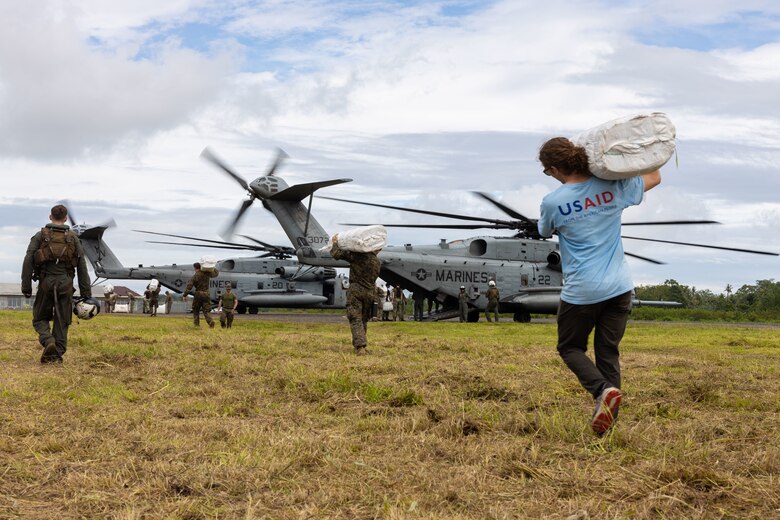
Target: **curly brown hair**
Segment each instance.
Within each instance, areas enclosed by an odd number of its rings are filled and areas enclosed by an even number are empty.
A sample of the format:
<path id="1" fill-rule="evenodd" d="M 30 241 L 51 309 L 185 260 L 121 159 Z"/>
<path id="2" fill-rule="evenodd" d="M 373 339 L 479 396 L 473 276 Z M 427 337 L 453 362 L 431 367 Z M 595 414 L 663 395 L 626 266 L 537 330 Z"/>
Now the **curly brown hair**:
<path id="1" fill-rule="evenodd" d="M 539 160 L 546 169 L 552 167 L 556 168 L 565 175 L 576 173 L 590 174 L 587 155 L 584 148 L 577 146 L 568 139 L 564 137 L 555 137 L 545 142 L 539 150 Z"/>

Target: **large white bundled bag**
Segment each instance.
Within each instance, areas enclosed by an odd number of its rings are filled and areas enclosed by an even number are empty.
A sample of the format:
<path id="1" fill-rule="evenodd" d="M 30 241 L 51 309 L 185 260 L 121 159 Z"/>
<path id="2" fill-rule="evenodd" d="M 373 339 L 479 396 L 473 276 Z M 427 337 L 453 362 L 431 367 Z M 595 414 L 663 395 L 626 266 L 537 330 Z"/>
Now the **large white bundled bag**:
<path id="1" fill-rule="evenodd" d="M 669 161 L 675 151 L 675 141 L 676 129 L 665 113 L 655 112 L 619 118 L 582 132 L 571 139 L 573 143 L 584 148 L 588 156 L 590 170 L 593 175 L 606 180 L 618 180 L 645 174 L 657 170 Z"/>
<path id="2" fill-rule="evenodd" d="M 201 270 L 204 271 L 211 272 L 215 269 L 217 262 L 215 256 L 205 255 L 200 258 Z"/>
<path id="3" fill-rule="evenodd" d="M 158 289 L 159 287 L 159 281 L 156 279 L 151 279 L 150 283 L 148 284 L 148 288 L 153 291 Z"/>
<path id="4" fill-rule="evenodd" d="M 331 237 L 327 245 L 320 250 L 323 251 L 332 249 L 334 237 L 337 237 L 339 248 L 354 252 L 369 252 L 381 249 L 385 247 L 387 243 L 387 231 L 385 227 L 381 225 L 372 225 L 370 226 L 365 226 L 341 232 Z"/>

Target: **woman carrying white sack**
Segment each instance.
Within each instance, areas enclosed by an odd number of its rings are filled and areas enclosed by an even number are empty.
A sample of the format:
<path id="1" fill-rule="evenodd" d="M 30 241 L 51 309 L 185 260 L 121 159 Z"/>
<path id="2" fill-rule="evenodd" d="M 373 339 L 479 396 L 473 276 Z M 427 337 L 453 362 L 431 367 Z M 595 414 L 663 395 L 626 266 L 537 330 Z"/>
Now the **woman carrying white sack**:
<path id="1" fill-rule="evenodd" d="M 558 311 L 558 352 L 564 362 L 577 377 L 580 383 L 595 399 L 596 407 L 591 420 L 591 428 L 601 436 L 613 426 L 622 399 L 619 345 L 624 334 L 631 306 L 633 283 L 625 261 L 620 234 L 622 213 L 625 208 L 642 202 L 643 194 L 661 183 L 661 170 L 617 180 L 604 180 L 593 175 L 586 149 L 563 137 L 549 139 L 541 148 L 538 155 L 545 174 L 558 180 L 562 185 L 543 198 L 537 229 L 542 237 L 550 237 L 554 232 L 558 233 L 565 282 Z M 589 335 L 595 329 L 594 342 L 595 364 L 586 354 Z"/>
<path id="2" fill-rule="evenodd" d="M 366 226 L 337 234 L 332 237 L 330 252 L 334 259 L 347 261 L 350 265 L 349 279 L 350 283 L 347 295 L 346 310 L 352 336 L 352 344 L 357 355 L 362 355 L 366 354 L 367 339 L 366 334 L 368 322 L 371 318 L 372 308 L 376 295 L 376 280 L 379 276 L 380 270 L 379 252 L 386 244 L 387 232 L 383 226 Z"/>

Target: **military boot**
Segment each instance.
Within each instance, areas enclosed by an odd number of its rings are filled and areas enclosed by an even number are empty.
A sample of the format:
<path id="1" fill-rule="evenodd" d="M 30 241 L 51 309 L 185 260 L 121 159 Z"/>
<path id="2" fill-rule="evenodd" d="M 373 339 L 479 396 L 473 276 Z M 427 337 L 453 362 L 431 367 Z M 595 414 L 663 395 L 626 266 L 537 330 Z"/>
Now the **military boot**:
<path id="1" fill-rule="evenodd" d="M 40 361 L 42 364 L 58 362 L 58 358 L 61 359 L 54 339 L 49 339 L 46 343 L 43 349 L 42 355 Z"/>

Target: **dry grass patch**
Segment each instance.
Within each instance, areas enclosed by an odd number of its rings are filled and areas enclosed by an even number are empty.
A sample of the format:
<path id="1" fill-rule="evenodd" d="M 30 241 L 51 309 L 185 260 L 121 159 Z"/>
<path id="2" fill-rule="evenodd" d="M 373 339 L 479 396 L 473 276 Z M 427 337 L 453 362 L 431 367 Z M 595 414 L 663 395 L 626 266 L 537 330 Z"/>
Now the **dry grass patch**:
<path id="1" fill-rule="evenodd" d="M 72 326 L 70 347 L 63 366 L 42 366 L 28 313 L 0 312 L 0 358 L 4 366 L 0 389 L 0 517 L 63 518 L 532 518 L 770 518 L 780 516 L 780 344 L 777 328 L 630 324 L 623 350 L 626 399 L 617 428 L 603 439 L 593 436 L 587 424 L 593 405 L 556 355 L 554 324 L 372 323 L 369 328 L 370 356 L 352 356 L 347 324 L 306 324 L 237 320 L 233 330 L 194 329 L 185 317 L 153 320 L 145 316 L 104 316 Z"/>

